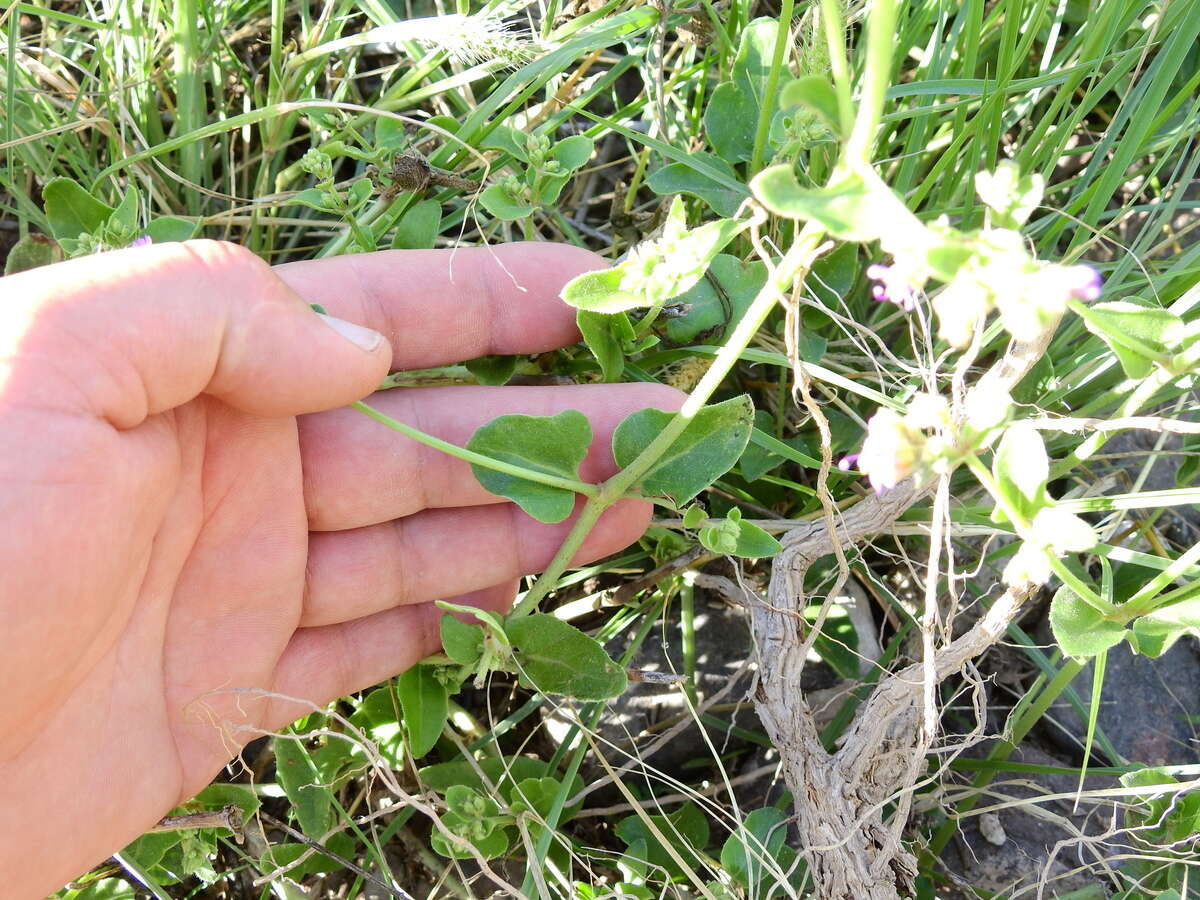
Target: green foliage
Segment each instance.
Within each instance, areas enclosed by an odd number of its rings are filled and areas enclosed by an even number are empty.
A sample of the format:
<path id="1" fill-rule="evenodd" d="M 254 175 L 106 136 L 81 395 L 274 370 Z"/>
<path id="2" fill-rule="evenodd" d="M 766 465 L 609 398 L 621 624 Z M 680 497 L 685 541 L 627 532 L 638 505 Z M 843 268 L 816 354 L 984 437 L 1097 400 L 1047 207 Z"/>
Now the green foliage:
<path id="1" fill-rule="evenodd" d="M 479 662 L 484 652 L 484 630 L 482 626 L 464 622 L 451 615 L 447 614 L 442 616 L 440 624 L 440 632 L 444 651 L 454 661 L 465 666 L 472 666 Z"/>
<path id="2" fill-rule="evenodd" d="M 421 664 L 413 667 L 402 674 L 397 681 L 397 691 L 400 701 L 411 754 L 415 758 L 420 758 L 429 752 L 440 737 L 448 715 L 448 701 L 449 691 L 434 666 Z"/>
<path id="3" fill-rule="evenodd" d="M 532 615 L 511 620 L 506 625 L 507 634 L 516 649 L 515 660 L 523 683 L 542 692 L 564 695 L 584 700 L 602 700 L 617 696 L 624 691 L 627 683 L 625 673 L 608 655 L 600 644 L 567 623 L 550 615 L 537 613 Z"/>
<path id="4" fill-rule="evenodd" d="M 654 171 L 647 179 L 648 186 L 660 195 L 688 194 L 702 200 L 720 217 L 733 217 L 749 193 L 739 183 L 733 167 L 722 158 L 700 151 L 689 154 L 689 161 L 670 164 Z M 718 181 L 708 172 L 718 172 L 725 177 Z M 738 185 L 740 190 L 729 185 Z M 702 164 L 703 168 L 698 167 L 696 163 Z"/>
<path id="5" fill-rule="evenodd" d="M 1166 896 L 1173 891 L 1179 896 L 1186 895 L 1188 882 L 1193 876 L 1190 870 L 1193 859 L 1191 846 L 1200 830 L 1200 794 L 1188 793 L 1177 777 L 1166 768 L 1140 768 L 1120 776 L 1122 787 L 1150 789 L 1144 795 L 1127 798 L 1133 805 L 1125 811 L 1125 823 L 1129 840 L 1139 852 L 1132 855 L 1121 871 L 1136 892 L 1124 895 L 1128 897 Z"/>
<path id="6" fill-rule="evenodd" d="M 4 274 L 9 275 L 61 261 L 64 257 L 61 247 L 53 240 L 43 235 L 30 234 L 24 237 L 12 247 L 5 262 Z"/>
<path id="7" fill-rule="evenodd" d="M 393 249 L 427 249 L 433 247 L 442 225 L 442 206 L 437 200 L 427 199 L 412 204 L 397 222 L 391 244 Z"/>
<path id="8" fill-rule="evenodd" d="M 508 355 L 490 355 L 466 361 L 464 365 L 476 378 L 480 384 L 495 386 L 506 384 L 515 372 L 519 361 L 519 357 Z"/>
<path id="9" fill-rule="evenodd" d="M 534 471 L 578 481 L 580 466 L 591 442 L 592 432 L 586 417 L 574 410 L 568 410 L 551 417 L 534 417 L 514 414 L 499 417 L 480 427 L 466 445 L 469 450 Z M 537 520 L 551 523 L 565 520 L 574 509 L 575 494 L 570 490 L 527 480 L 511 474 L 473 465 L 472 469 L 479 482 L 491 492 L 511 499 Z"/>
<path id="10" fill-rule="evenodd" d="M 702 529 L 698 536 L 701 544 L 715 553 L 751 558 L 771 557 L 783 549 L 777 540 L 757 525 L 742 520 L 740 510 L 735 507 L 730 510 L 725 519 L 716 525 Z"/>
<path id="11" fill-rule="evenodd" d="M 287 737 L 279 736 L 272 740 L 276 761 L 276 778 L 292 805 L 292 810 L 301 829 L 305 835 L 315 840 L 321 840 L 333 825 L 333 801 L 329 788 L 323 781 L 318 768 L 302 737 Z"/>
<path id="12" fill-rule="evenodd" d="M 736 463 L 747 443 L 753 421 L 753 406 L 749 396 L 741 396 L 701 409 L 640 480 L 640 488 L 645 495 L 668 497 L 675 506 L 682 506 Z M 646 409 L 629 415 L 613 433 L 613 454 L 619 466 L 628 466 L 663 430 L 676 415 L 653 409 Z"/>
<path id="13" fill-rule="evenodd" d="M 1169 650 L 1178 640 L 1186 635 L 1200 636 L 1200 598 L 1194 598 L 1163 606 L 1135 620 L 1128 640 L 1136 651 L 1152 658 L 1157 658 Z"/>
<path id="14" fill-rule="evenodd" d="M 782 876 L 789 872 L 795 861 L 795 852 L 785 845 L 788 816 L 774 806 L 751 811 L 722 847 L 720 855 L 721 864 L 736 883 L 756 896 L 769 897 L 787 881 Z"/>
<path id="15" fill-rule="evenodd" d="M 695 871 L 702 866 L 699 855 L 709 842 L 709 824 L 701 811 L 693 803 L 685 803 L 673 812 L 665 815 L 631 815 L 619 821 L 615 827 L 615 833 L 627 846 L 627 855 L 667 874 L 672 878 L 683 879 L 685 868 Z"/>
<path id="16" fill-rule="evenodd" d="M 1067 655 L 1079 659 L 1089 658 L 1118 644 L 1127 634 L 1121 621 L 1113 621 L 1077 595 L 1071 588 L 1062 585 L 1055 594 L 1051 603 L 1050 622 L 1057 643 Z"/>

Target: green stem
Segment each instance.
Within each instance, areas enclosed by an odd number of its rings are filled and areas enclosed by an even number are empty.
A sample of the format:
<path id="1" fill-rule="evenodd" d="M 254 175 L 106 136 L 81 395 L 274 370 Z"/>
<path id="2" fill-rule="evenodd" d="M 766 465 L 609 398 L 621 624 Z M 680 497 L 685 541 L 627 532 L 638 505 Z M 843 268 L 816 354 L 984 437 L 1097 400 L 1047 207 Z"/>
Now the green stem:
<path id="1" fill-rule="evenodd" d="M 840 0 L 821 0 L 821 20 L 829 56 L 830 71 L 834 82 L 839 111 L 839 124 L 844 131 L 854 119 L 854 110 L 849 65 L 845 45 L 845 24 L 843 10 Z"/>
<path id="2" fill-rule="evenodd" d="M 889 85 L 897 19 L 897 0 L 875 0 L 866 26 L 867 34 L 866 63 L 863 78 L 863 87 L 856 118 L 845 148 L 842 163 L 852 167 L 859 164 L 866 165 L 870 163 L 881 118 L 886 92 Z"/>
<path id="3" fill-rule="evenodd" d="M 1023 540 L 1032 540 L 1032 526 L 1009 501 L 992 475 L 973 452 L 964 457 L 968 467 L 1012 522 L 1015 530 Z M 1061 581 L 1104 617 L 1111 617 L 1116 611 L 1116 607 L 1104 600 L 1079 578 L 1048 548 L 1042 547 L 1042 551 L 1046 554 L 1051 568 Z"/>
<path id="4" fill-rule="evenodd" d="M 821 227 L 808 223 L 745 313 L 725 344 L 718 351 L 711 366 L 677 413 L 664 428 L 630 464 L 599 486 L 599 492 L 588 500 L 574 525 L 553 559 L 509 616 L 516 617 L 529 614 L 554 587 L 603 511 L 625 495 L 651 468 L 680 435 L 726 377 L 780 298 L 800 272 L 811 264 L 823 234 Z"/>
<path id="5" fill-rule="evenodd" d="M 203 126 L 205 115 L 204 92 L 198 57 L 199 41 L 197 27 L 198 10 L 196 0 L 176 0 L 174 8 L 173 34 L 174 44 L 174 67 L 176 78 L 176 106 L 177 136 L 188 134 Z M 198 140 L 190 140 L 180 147 L 180 175 L 193 184 L 202 185 L 205 181 L 202 176 L 203 144 Z M 190 191 L 187 195 L 187 208 L 192 215 L 198 214 L 200 195 Z"/>
<path id="6" fill-rule="evenodd" d="M 794 9 L 794 0 L 782 0 L 777 27 L 773 56 L 759 113 L 750 169 L 750 175 L 761 170 L 771 122 L 778 105 L 774 100 L 778 95 L 778 87 L 780 76 L 785 65 L 787 52 L 791 44 L 791 25 Z"/>
<path id="7" fill-rule="evenodd" d="M 477 466 L 505 473 L 516 477 L 581 494 L 594 499 L 600 490 L 596 485 L 556 476 L 524 468 L 483 455 L 427 434 L 399 421 L 360 401 L 356 401 L 349 406 L 392 429 L 420 443 Z"/>

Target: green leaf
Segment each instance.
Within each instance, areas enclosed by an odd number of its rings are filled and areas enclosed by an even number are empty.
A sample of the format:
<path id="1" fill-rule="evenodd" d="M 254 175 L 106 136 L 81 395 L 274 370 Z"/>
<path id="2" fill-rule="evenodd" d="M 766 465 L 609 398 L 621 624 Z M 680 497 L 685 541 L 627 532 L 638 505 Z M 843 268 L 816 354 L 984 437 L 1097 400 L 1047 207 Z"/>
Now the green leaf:
<path id="1" fill-rule="evenodd" d="M 705 520 L 707 514 L 703 506 L 699 504 L 692 504 L 685 512 L 682 519 L 682 524 L 685 529 L 695 529 Z"/>
<path id="2" fill-rule="evenodd" d="M 570 179 L 569 175 L 543 177 L 537 193 L 538 201 L 544 206 L 551 206 L 556 203 L 561 192 Z"/>
<path id="3" fill-rule="evenodd" d="M 324 190 L 316 188 L 310 188 L 298 192 L 291 197 L 288 202 L 311 208 L 318 211 L 329 213 L 337 212 L 337 208 Z"/>
<path id="4" fill-rule="evenodd" d="M 723 82 L 714 89 L 705 110 L 704 119 L 705 133 L 714 152 L 728 164 L 737 164 L 752 159 L 759 106 L 753 96 L 749 96 L 733 82 Z"/>
<path id="5" fill-rule="evenodd" d="M 810 275 L 805 284 L 824 305 L 835 310 L 842 300 L 850 291 L 858 277 L 861 268 L 858 257 L 859 247 L 853 243 L 843 243 L 832 251 L 819 257 L 812 266 Z"/>
<path id="6" fill-rule="evenodd" d="M 480 384 L 491 386 L 498 386 L 506 384 L 515 372 L 520 357 L 513 355 L 489 355 L 466 361 L 464 365 Z"/>
<path id="7" fill-rule="evenodd" d="M 304 738 L 276 737 L 273 741 L 276 763 L 276 777 L 292 805 L 293 811 L 304 834 L 311 838 L 320 840 L 330 828 L 332 823 L 332 799 L 328 787 L 322 783 L 317 768 L 304 744 Z"/>
<path id="8" fill-rule="evenodd" d="M 11 249 L 5 263 L 4 275 L 9 275 L 61 261 L 64 257 L 62 249 L 53 239 L 44 235 L 31 233 L 20 239 Z"/>
<path id="9" fill-rule="evenodd" d="M 215 783 L 204 789 L 187 804 L 189 807 L 196 804 L 205 809 L 219 810 L 230 805 L 237 806 L 245 820 L 251 818 L 261 805 L 260 799 L 253 789 L 239 784 L 223 783 Z"/>
<path id="10" fill-rule="evenodd" d="M 146 231 L 154 243 L 180 242 L 192 239 L 196 234 L 199 228 L 199 223 L 169 216 L 153 218 L 148 225 Z"/>
<path id="11" fill-rule="evenodd" d="M 702 408 L 641 480 L 640 489 L 647 496 L 667 496 L 678 506 L 685 504 L 734 465 L 747 445 L 753 421 L 753 404 L 747 394 L 720 403 Z M 625 468 L 645 449 L 673 418 L 675 414 L 653 409 L 645 409 L 632 414 L 619 424 L 613 435 L 613 454 L 618 465 Z"/>
<path id="12" fill-rule="evenodd" d="M 469 450 L 534 471 L 574 480 L 579 480 L 579 467 L 587 453 L 592 437 L 591 425 L 583 414 L 574 410 L 568 410 L 551 417 L 534 417 L 514 414 L 501 416 L 479 427 L 466 446 Z M 575 495 L 572 491 L 535 482 L 502 472 L 473 465 L 472 469 L 480 484 L 492 493 L 511 499 L 538 521 L 550 523 L 564 521 L 574 509 Z"/>
<path id="13" fill-rule="evenodd" d="M 887 224 L 881 217 L 891 216 L 898 201 L 889 189 L 871 187 L 859 174 L 849 174 L 833 185 L 817 188 L 804 188 L 799 185 L 791 164 L 780 164 L 765 169 L 752 179 L 751 188 L 755 197 L 771 212 L 787 218 L 815 221 L 834 237 L 847 241 L 863 242 L 878 239 Z"/>
<path id="14" fill-rule="evenodd" d="M 523 132 L 505 125 L 496 125 L 479 146 L 481 150 L 500 150 L 508 153 L 521 162 L 528 163 L 529 159 L 525 146 L 527 135 Z"/>
<path id="15" fill-rule="evenodd" d="M 140 208 L 140 199 L 136 191 L 131 189 L 126 192 L 118 206 L 110 216 L 106 223 L 109 228 L 114 228 L 121 234 L 137 235 L 140 224 L 139 214 Z"/>
<path id="16" fill-rule="evenodd" d="M 1133 635 L 1131 642 L 1139 653 L 1154 658 L 1160 657 L 1179 639 L 1187 634 L 1200 635 L 1200 598 L 1186 600 L 1160 608 L 1135 620 L 1132 627 Z"/>
<path id="17" fill-rule="evenodd" d="M 656 170 L 647 179 L 647 185 L 659 195 L 688 194 L 704 200 L 719 216 L 732 217 L 749 194 L 744 190 L 734 190 L 727 185 L 729 180 L 736 181 L 736 174 L 731 166 L 722 159 L 701 151 L 689 155 L 690 159 L 703 163 L 704 169 L 720 171 L 727 180 L 719 181 L 692 165 L 680 162 L 672 163 Z"/>
<path id="18" fill-rule="evenodd" d="M 1172 352 L 1181 346 L 1186 336 L 1186 326 L 1179 316 L 1165 309 L 1145 306 L 1125 301 L 1113 301 L 1088 305 L 1080 304 L 1075 308 L 1088 330 L 1102 338 L 1118 357 L 1128 378 L 1141 378 L 1149 374 L 1155 362 L 1165 362 Z"/>
<path id="19" fill-rule="evenodd" d="M 343 869 L 342 863 L 318 851 L 308 856 L 304 861 L 288 870 L 288 878 L 298 879 L 312 875 L 333 873 Z M 265 872 L 281 866 L 290 865 L 310 850 L 308 845 L 301 843 L 281 843 L 272 845 L 261 859 Z M 353 858 L 356 846 L 353 836 L 343 832 L 332 835 L 324 844 L 331 851 L 338 854 L 343 858 Z"/>
<path id="20" fill-rule="evenodd" d="M 542 692 L 563 695 L 585 700 L 602 700 L 617 696 L 625 690 L 628 682 L 624 670 L 613 661 L 598 642 L 567 623 L 548 614 L 536 613 L 506 622 L 506 633 L 517 651 L 515 656 L 522 682 Z"/>
<path id="21" fill-rule="evenodd" d="M 635 332 L 625 313 L 604 314 L 578 308 L 576 315 L 577 324 L 585 343 L 600 366 L 603 378 L 607 384 L 619 381 L 624 370 L 625 357 L 624 347 L 635 339 Z"/>
<path id="22" fill-rule="evenodd" d="M 767 99 L 765 95 L 779 26 L 775 19 L 764 16 L 751 21 L 743 28 L 740 38 L 738 51 L 732 69 L 732 79 L 740 91 L 760 105 Z"/>
<path id="23" fill-rule="evenodd" d="M 774 860 L 781 870 L 786 871 L 789 866 L 782 863 L 784 855 L 791 852 L 784 844 L 787 834 L 788 815 L 772 806 L 750 812 L 722 847 L 720 858 L 723 868 L 739 885 L 750 890 L 753 895 L 759 896 L 765 881 L 769 884 L 775 881 L 769 874 L 767 860 Z"/>
<path id="24" fill-rule="evenodd" d="M 82 233 L 95 233 L 105 224 L 113 212 L 113 208 L 103 203 L 70 178 L 60 177 L 50 181 L 43 189 L 44 206 L 52 234 L 58 240 L 78 238 Z"/>
<path id="25" fill-rule="evenodd" d="M 1125 636 L 1126 632 L 1123 624 L 1108 619 L 1081 598 L 1070 588 L 1064 585 L 1054 594 L 1050 610 L 1050 623 L 1056 641 L 1065 654 L 1075 659 L 1087 659 L 1118 644 Z"/>
<path id="26" fill-rule="evenodd" d="M 531 812 L 544 819 L 550 815 L 561 788 L 561 781 L 552 777 L 523 779 L 509 791 L 510 808 L 514 813 Z M 560 819 L 559 825 L 566 820 Z"/>
<path id="27" fill-rule="evenodd" d="M 698 341 L 718 342 L 729 327 L 738 323 L 766 282 L 766 268 L 759 260 L 746 264 L 733 255 L 717 254 L 704 276 L 692 288 L 670 300 L 674 304 L 682 304 L 688 308 L 684 315 L 668 319 L 664 327 L 667 340 L 678 345 L 694 343 Z"/>
<path id="28" fill-rule="evenodd" d="M 593 139 L 584 134 L 576 134 L 563 139 L 554 144 L 550 152 L 550 157 L 560 163 L 562 173 L 570 173 L 583 167 L 592 156 L 594 149 Z"/>
<path id="29" fill-rule="evenodd" d="M 137 900 L 137 895 L 133 886 L 122 878 L 104 878 L 99 880 L 88 881 L 85 887 L 77 891 L 73 891 L 64 895 L 69 900 Z"/>
<path id="30" fill-rule="evenodd" d="M 404 722 L 409 738 L 410 750 L 414 759 L 418 759 L 430 751 L 441 735 L 448 715 L 448 694 L 446 686 L 437 678 L 433 666 L 418 664 L 410 668 L 397 679 L 397 690 L 403 711 Z"/>
<path id="31" fill-rule="evenodd" d="M 440 202 L 431 198 L 416 203 L 405 212 L 396 225 L 391 245 L 395 249 L 431 249 L 441 228 L 442 210 Z"/>
<path id="32" fill-rule="evenodd" d="M 502 619 L 494 613 L 475 607 L 442 600 L 434 601 L 436 606 L 447 611 L 456 612 L 469 615 L 483 623 L 500 639 L 504 639 L 504 624 Z"/>
<path id="33" fill-rule="evenodd" d="M 646 850 L 644 858 L 651 866 L 661 867 L 674 877 L 681 877 L 684 873 L 655 834 L 655 829 L 665 838 L 688 867 L 695 870 L 702 865 L 696 851 L 704 851 L 709 839 L 709 825 L 704 815 L 694 804 L 687 802 L 677 810 L 667 815 L 647 816 L 654 829 L 639 815 L 632 815 L 618 822 L 614 829 L 617 836 L 633 850 L 635 844 L 642 843 Z"/>
<path id="34" fill-rule="evenodd" d="M 182 838 L 182 832 L 161 832 L 143 834 L 124 848 L 123 854 L 135 862 L 144 869 L 150 869 L 158 865 L 170 850 L 177 846 Z"/>
<path id="35" fill-rule="evenodd" d="M 479 196 L 479 202 L 496 218 L 510 221 L 523 219 L 530 215 L 536 208 L 532 205 L 515 202 L 501 184 L 493 184 L 486 188 Z"/>
<path id="36" fill-rule="evenodd" d="M 784 85 L 780 93 L 780 107 L 786 109 L 797 106 L 807 109 L 816 114 L 835 135 L 843 134 L 838 103 L 834 86 L 826 77 L 818 75 L 807 75 L 793 80 Z"/>
<path id="37" fill-rule="evenodd" d="M 741 511 L 735 507 L 730 510 L 725 519 L 712 526 L 702 529 L 699 534 L 700 543 L 712 552 L 750 558 L 760 558 L 772 556 L 782 549 L 780 544 L 764 530 L 753 524 L 742 520 Z"/>
<path id="38" fill-rule="evenodd" d="M 1027 423 L 1018 422 L 1006 429 L 995 452 L 992 469 L 999 488 L 1009 502 L 1027 519 L 1032 519 L 1038 510 L 1047 503 L 1045 489 L 1049 474 L 1049 463 L 1043 440 L 1037 430 Z"/>
<path id="39" fill-rule="evenodd" d="M 620 267 L 584 273 L 569 281 L 560 294 L 562 301 L 579 310 L 599 314 L 613 314 L 647 305 L 645 299 L 639 294 L 635 294 L 622 289 L 623 272 Z"/>
<path id="40" fill-rule="evenodd" d="M 479 662 L 482 656 L 484 647 L 484 630 L 482 626 L 466 623 L 452 615 L 444 614 L 440 622 L 440 632 L 443 648 L 447 656 L 461 665 L 472 666 Z"/>
<path id="41" fill-rule="evenodd" d="M 489 795 L 493 787 L 506 797 L 517 784 L 529 779 L 537 779 L 552 776 L 556 773 L 546 762 L 522 756 L 504 757 L 489 757 L 476 761 L 459 760 L 422 767 L 418 773 L 421 782 L 427 787 L 444 794 L 454 785 L 465 785 Z M 582 777 L 574 775 L 569 786 L 568 797 L 576 796 L 584 787 Z M 583 807 L 581 802 L 563 809 L 563 821 L 577 813 Z"/>
<path id="42" fill-rule="evenodd" d="M 374 136 L 375 149 L 394 151 L 399 151 L 408 144 L 408 136 L 406 130 L 406 125 L 402 120 L 381 116 L 375 121 Z"/>
<path id="43" fill-rule="evenodd" d="M 496 828 L 481 836 L 466 838 L 483 859 L 492 859 L 500 857 L 508 850 L 509 840 L 504 830 Z M 434 830 L 430 836 L 430 845 L 438 854 L 451 859 L 473 859 L 474 854 L 451 843 L 440 831 Z M 450 812 L 443 815 L 443 823 L 453 831 L 458 831 L 458 827 L 466 827 L 471 823 L 459 822 Z"/>

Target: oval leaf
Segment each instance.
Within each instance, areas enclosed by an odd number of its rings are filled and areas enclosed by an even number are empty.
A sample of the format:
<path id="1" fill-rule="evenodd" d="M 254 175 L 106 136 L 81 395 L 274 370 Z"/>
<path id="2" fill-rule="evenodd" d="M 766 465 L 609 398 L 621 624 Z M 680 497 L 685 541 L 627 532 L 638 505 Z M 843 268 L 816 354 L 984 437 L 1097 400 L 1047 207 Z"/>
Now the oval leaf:
<path id="1" fill-rule="evenodd" d="M 828 79 L 819 75 L 809 75 L 793 80 L 785 85 L 780 93 L 780 106 L 785 109 L 800 105 L 816 114 L 834 134 L 841 134 L 840 113 L 835 89 Z"/>
<path id="2" fill-rule="evenodd" d="M 1055 639 L 1065 654 L 1076 659 L 1087 659 L 1120 643 L 1126 633 L 1123 625 L 1108 619 L 1082 599 L 1067 586 L 1061 586 L 1052 600 L 1050 611 L 1050 622 Z"/>
<path id="3" fill-rule="evenodd" d="M 509 621 L 505 626 L 508 637 L 517 649 L 515 656 L 523 681 L 542 692 L 564 695 L 585 700 L 602 700 L 617 696 L 625 690 L 627 680 L 624 670 L 611 659 L 599 643 L 567 623 L 550 615 L 538 613 Z"/>
<path id="4" fill-rule="evenodd" d="M 59 240 L 78 237 L 84 233 L 94 233 L 106 223 L 114 210 L 97 199 L 76 182 L 68 178 L 60 177 L 52 180 L 43 189 L 44 208 L 53 235 Z"/>
<path id="5" fill-rule="evenodd" d="M 414 759 L 420 758 L 430 751 L 440 737 L 448 715 L 448 697 L 446 687 L 437 678 L 432 666 L 417 664 L 402 674 L 397 681 L 397 690 L 409 739 L 409 748 Z"/>
<path id="6" fill-rule="evenodd" d="M 391 245 L 394 249 L 431 249 L 441 228 L 442 210 L 440 202 L 434 199 L 426 199 L 415 204 L 403 214 L 396 226 Z"/>
<path id="7" fill-rule="evenodd" d="M 750 889 L 757 894 L 761 882 L 767 874 L 769 864 L 766 860 L 775 860 L 777 865 L 788 848 L 783 847 L 787 832 L 788 815 L 772 806 L 750 812 L 723 846 L 720 855 L 722 866 L 739 885 Z"/>
<path id="8" fill-rule="evenodd" d="M 635 333 L 625 313 L 605 314 L 579 309 L 576 314 L 577 324 L 585 343 L 601 367 L 603 379 L 606 383 L 613 383 L 619 380 L 624 370 L 625 359 L 623 345 L 633 341 Z"/>
<path id="9" fill-rule="evenodd" d="M 736 183 L 736 174 L 730 165 L 721 158 L 702 152 L 689 154 L 689 159 L 703 160 L 703 169 L 685 162 L 674 162 L 657 170 L 647 178 L 647 185 L 659 195 L 689 194 L 703 200 L 720 216 L 731 217 L 735 214 L 748 193 L 745 189 L 735 190 L 729 186 L 730 181 Z M 717 181 L 704 171 L 717 170 L 726 176 L 726 181 Z"/>
<path id="10" fill-rule="evenodd" d="M 584 414 L 574 410 L 567 410 L 553 417 L 534 417 L 514 414 L 501 416 L 480 427 L 467 444 L 468 449 L 502 461 L 547 474 L 578 480 L 578 469 L 588 450 L 592 437 L 590 425 Z M 511 499 L 537 520 L 548 523 L 560 522 L 567 518 L 574 508 L 575 494 L 570 490 L 546 485 L 494 470 L 472 465 L 472 469 L 480 484 L 492 493 Z"/>
<path id="11" fill-rule="evenodd" d="M 1157 658 L 1167 651 L 1178 640 L 1186 634 L 1200 635 L 1200 598 L 1180 602 L 1163 607 L 1137 619 L 1133 625 L 1134 642 L 1138 652 L 1150 657 Z"/>
<path id="12" fill-rule="evenodd" d="M 686 503 L 735 464 L 748 442 L 753 423 L 753 405 L 747 394 L 720 403 L 702 408 L 683 431 L 642 479 L 640 486 L 645 495 L 670 497 L 678 506 Z M 618 426 L 613 435 L 613 454 L 618 465 L 625 468 L 644 450 L 673 418 L 675 414 L 653 409 L 644 409 L 629 416 Z"/>
<path id="13" fill-rule="evenodd" d="M 550 157 L 560 163 L 562 172 L 572 172 L 584 166 L 590 158 L 594 149 L 594 144 L 591 138 L 582 134 L 576 134 L 557 142 L 550 151 Z"/>
<path id="14" fill-rule="evenodd" d="M 560 295 L 562 300 L 576 309 L 597 313 L 613 314 L 648 305 L 646 301 L 641 295 L 622 290 L 623 271 L 618 268 L 583 273 L 571 280 L 563 289 Z"/>
<path id="15" fill-rule="evenodd" d="M 8 275 L 61 261 L 65 257 L 62 248 L 52 239 L 42 234 L 28 234 L 17 242 L 11 249 L 5 263 L 4 274 Z"/>
<path id="16" fill-rule="evenodd" d="M 446 614 L 441 617 L 440 632 L 443 648 L 447 656 L 461 665 L 472 666 L 478 663 L 483 654 L 484 630 L 482 626 L 466 623 L 452 615 Z"/>
<path id="17" fill-rule="evenodd" d="M 771 212 L 788 218 L 816 221 L 833 237 L 850 241 L 870 241 L 878 238 L 891 206 L 883 192 L 871 189 L 860 175 L 850 174 L 837 183 L 822 188 L 804 188 L 798 183 L 791 164 L 781 164 L 767 168 L 756 176 L 750 184 L 754 195 Z"/>

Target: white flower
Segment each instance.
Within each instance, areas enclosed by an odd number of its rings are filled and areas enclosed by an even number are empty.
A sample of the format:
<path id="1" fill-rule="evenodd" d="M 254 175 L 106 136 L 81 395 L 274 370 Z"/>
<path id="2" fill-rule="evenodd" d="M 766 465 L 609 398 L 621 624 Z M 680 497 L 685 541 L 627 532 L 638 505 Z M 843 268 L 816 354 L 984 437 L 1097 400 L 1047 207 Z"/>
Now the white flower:
<path id="1" fill-rule="evenodd" d="M 876 494 L 892 488 L 913 473 L 920 458 L 925 439 L 919 430 L 913 428 L 897 413 L 889 409 L 879 409 L 868 422 L 868 433 L 857 459 L 858 467 L 868 478 Z"/>

